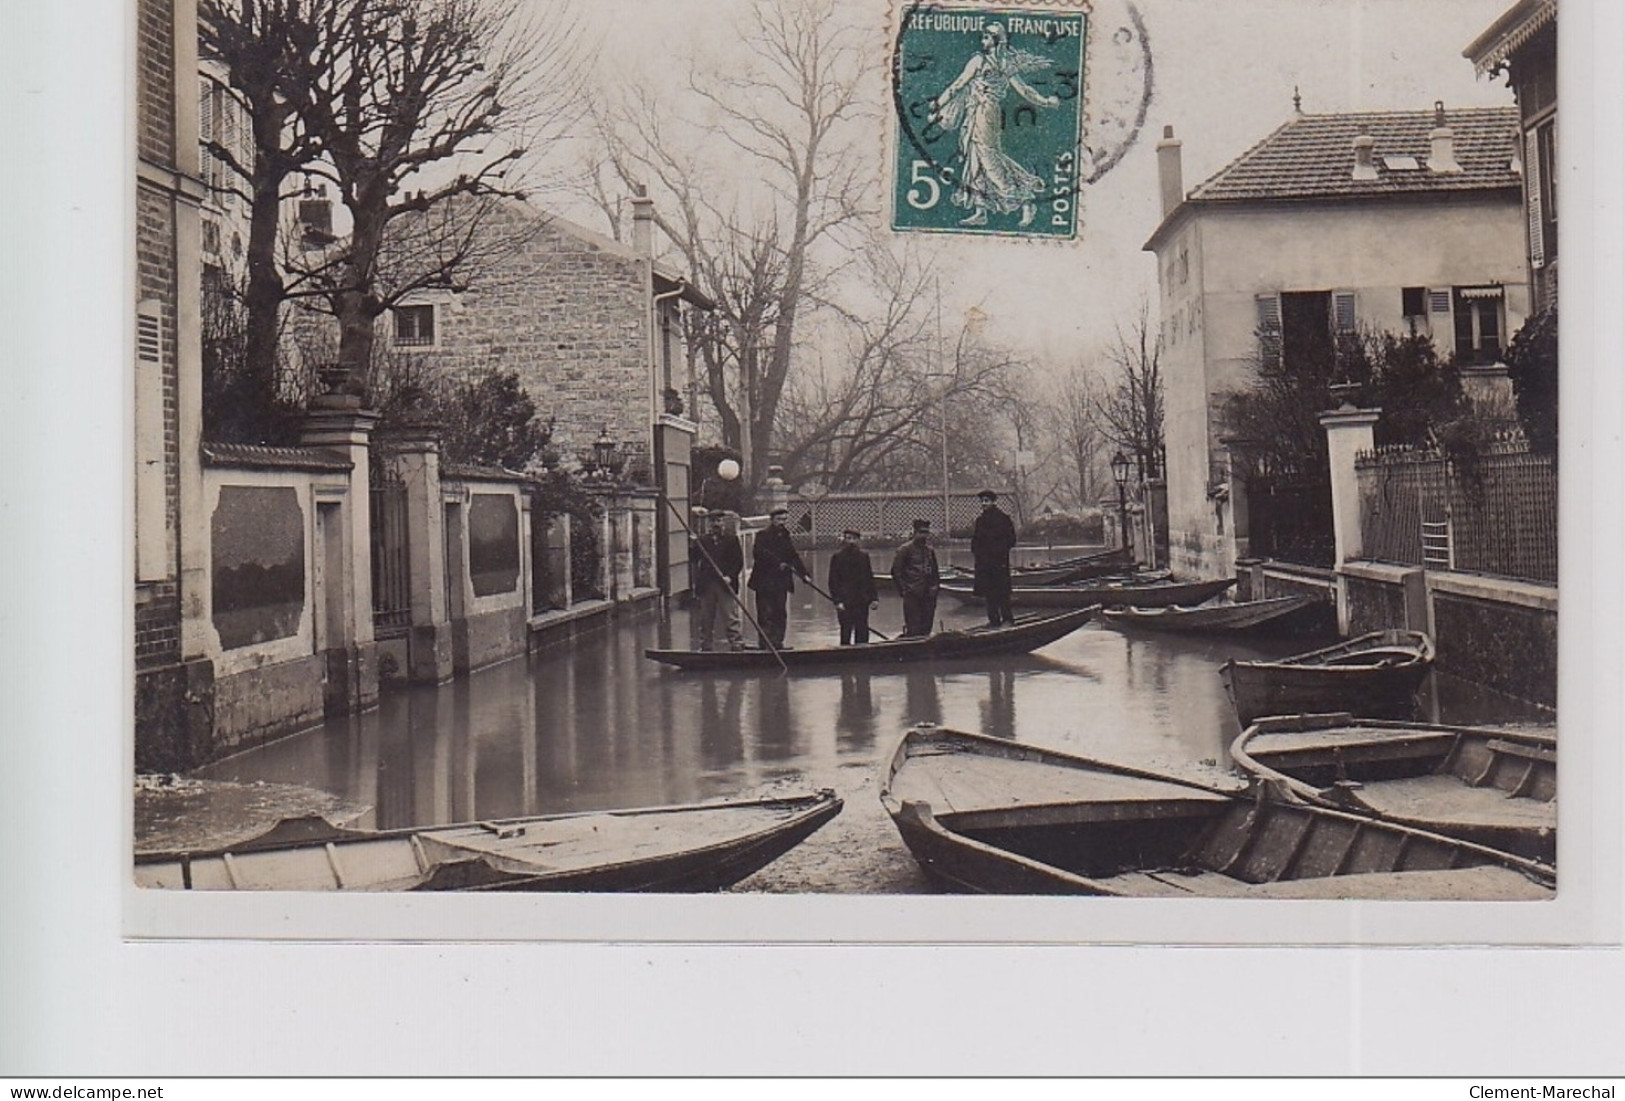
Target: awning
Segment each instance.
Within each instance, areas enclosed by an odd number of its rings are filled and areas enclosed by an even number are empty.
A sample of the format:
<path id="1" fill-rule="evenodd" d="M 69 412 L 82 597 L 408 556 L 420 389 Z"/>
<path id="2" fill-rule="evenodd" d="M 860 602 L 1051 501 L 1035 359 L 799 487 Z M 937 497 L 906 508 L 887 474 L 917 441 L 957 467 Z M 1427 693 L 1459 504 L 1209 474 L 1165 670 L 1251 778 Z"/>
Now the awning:
<path id="1" fill-rule="evenodd" d="M 1487 287 L 1463 287 L 1458 290 L 1460 297 L 1466 300 L 1489 299 L 1501 299 L 1504 289 L 1500 286 L 1489 286 Z"/>

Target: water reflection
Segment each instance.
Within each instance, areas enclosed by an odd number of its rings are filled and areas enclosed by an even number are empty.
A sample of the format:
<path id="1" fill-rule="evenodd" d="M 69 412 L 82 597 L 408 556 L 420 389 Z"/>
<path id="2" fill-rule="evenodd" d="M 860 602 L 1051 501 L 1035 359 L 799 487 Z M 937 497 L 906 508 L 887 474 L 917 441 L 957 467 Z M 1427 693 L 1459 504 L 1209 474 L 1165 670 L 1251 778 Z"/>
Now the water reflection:
<path id="1" fill-rule="evenodd" d="M 1202 761 L 1221 761 L 1239 728 L 1223 692 L 1218 666 L 1228 657 L 1275 657 L 1304 648 L 1292 640 L 1249 644 L 1123 632 L 1092 624 L 1032 656 L 883 669 L 849 667 L 818 675 L 767 673 L 686 674 L 643 659 L 642 649 L 689 637 L 686 610 L 624 617 L 575 640 L 446 685 L 386 693 L 377 712 L 346 718 L 201 770 L 213 778 L 307 784 L 376 809 L 369 826 L 394 826 L 680 802 L 739 794 L 775 783 L 835 787 L 847 794 L 871 778 L 904 728 L 921 720 L 1149 767 L 1187 769 Z M 1440 677 L 1426 696 L 1429 717 L 1445 722 L 1539 721 L 1540 713 Z M 791 640 L 802 647 L 834 642 L 835 616 L 815 594 L 798 592 L 791 606 Z M 949 626 L 971 627 L 983 618 L 979 609 L 944 605 L 939 614 Z M 902 619 L 896 599 L 887 595 L 874 620 L 885 631 Z"/>

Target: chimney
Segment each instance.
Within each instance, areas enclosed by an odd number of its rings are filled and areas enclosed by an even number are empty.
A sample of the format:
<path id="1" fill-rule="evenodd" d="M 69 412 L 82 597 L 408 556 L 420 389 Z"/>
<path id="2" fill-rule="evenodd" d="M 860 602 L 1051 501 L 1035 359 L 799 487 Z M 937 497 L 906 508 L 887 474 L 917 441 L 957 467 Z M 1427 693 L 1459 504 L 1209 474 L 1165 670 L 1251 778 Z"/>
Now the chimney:
<path id="1" fill-rule="evenodd" d="M 319 248 L 332 243 L 335 239 L 332 230 L 332 210 L 325 183 L 313 187 L 307 182 L 298 206 L 298 219 L 301 229 L 301 243 L 305 249 Z"/>
<path id="2" fill-rule="evenodd" d="M 634 251 L 640 256 L 653 259 L 653 241 L 654 207 L 653 201 L 647 196 L 647 188 L 642 184 L 635 184 L 632 201 L 633 213 L 632 244 Z"/>
<path id="3" fill-rule="evenodd" d="M 1453 143 L 1453 131 L 1446 123 L 1445 109 L 1442 101 L 1435 101 L 1435 127 L 1430 133 L 1431 150 L 1428 165 L 1429 170 L 1436 174 L 1461 174 L 1464 170 L 1455 159 Z"/>
<path id="4" fill-rule="evenodd" d="M 1163 136 L 1156 146 L 1161 197 L 1162 215 L 1165 219 L 1185 200 L 1182 178 L 1182 145 L 1174 136 L 1173 126 L 1168 125 L 1163 128 Z"/>
<path id="5" fill-rule="evenodd" d="M 1373 158 L 1374 140 L 1364 128 L 1354 139 L 1353 146 L 1355 159 L 1352 174 L 1353 181 L 1375 181 L 1378 177 Z"/>

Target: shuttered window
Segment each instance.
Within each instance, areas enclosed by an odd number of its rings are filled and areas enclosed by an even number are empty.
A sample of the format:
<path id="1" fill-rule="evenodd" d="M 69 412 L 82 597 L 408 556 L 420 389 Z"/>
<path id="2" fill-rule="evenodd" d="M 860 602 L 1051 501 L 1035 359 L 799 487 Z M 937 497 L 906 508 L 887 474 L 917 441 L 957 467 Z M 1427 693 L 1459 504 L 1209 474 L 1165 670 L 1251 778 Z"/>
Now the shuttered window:
<path id="1" fill-rule="evenodd" d="M 1538 131 L 1531 131 L 1526 134 L 1524 166 L 1526 175 L 1525 188 L 1526 193 L 1529 252 L 1531 266 L 1536 269 L 1544 268 L 1546 259 L 1544 241 L 1544 227 L 1540 143 Z"/>
<path id="2" fill-rule="evenodd" d="M 1282 360 L 1282 323 L 1279 294 L 1256 295 L 1255 302 L 1260 363 L 1267 367 L 1279 367 Z"/>
<path id="3" fill-rule="evenodd" d="M 136 318 L 135 379 L 135 501 L 136 581 L 159 581 L 169 576 L 165 454 L 164 449 L 163 320 L 160 303 L 148 299 L 139 305 Z"/>

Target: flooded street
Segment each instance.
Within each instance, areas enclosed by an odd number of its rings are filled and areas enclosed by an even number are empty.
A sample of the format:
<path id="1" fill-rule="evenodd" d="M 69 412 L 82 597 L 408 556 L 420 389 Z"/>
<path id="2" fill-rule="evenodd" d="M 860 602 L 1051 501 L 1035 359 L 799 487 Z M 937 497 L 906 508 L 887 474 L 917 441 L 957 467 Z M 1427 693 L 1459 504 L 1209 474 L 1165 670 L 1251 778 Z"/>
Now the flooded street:
<path id="1" fill-rule="evenodd" d="M 645 647 L 689 647 L 689 612 L 676 606 L 629 615 L 570 641 L 441 686 L 386 692 L 376 712 L 344 718 L 193 773 L 205 779 L 306 785 L 374 810 L 357 825 L 384 828 L 662 804 L 830 787 L 846 800 L 843 813 L 795 850 L 735 887 L 734 891 L 915 892 L 930 890 L 877 800 L 878 773 L 904 728 L 924 721 L 1198 777 L 1227 766 L 1226 748 L 1239 731 L 1217 671 L 1226 658 L 1288 654 L 1308 647 L 1299 639 L 1255 642 L 1129 633 L 1094 623 L 1030 655 L 864 671 L 725 674 L 681 672 L 643 658 Z M 1429 690 L 1429 718 L 1449 722 L 1550 722 L 1541 713 L 1440 678 Z M 834 645 L 836 618 L 824 598 L 801 586 L 792 598 L 789 643 L 799 646 Z M 937 612 L 945 627 L 982 623 L 982 611 L 945 597 Z M 900 630 L 900 603 L 888 593 L 871 622 L 890 635 Z M 820 579 L 824 562 L 809 560 Z"/>

